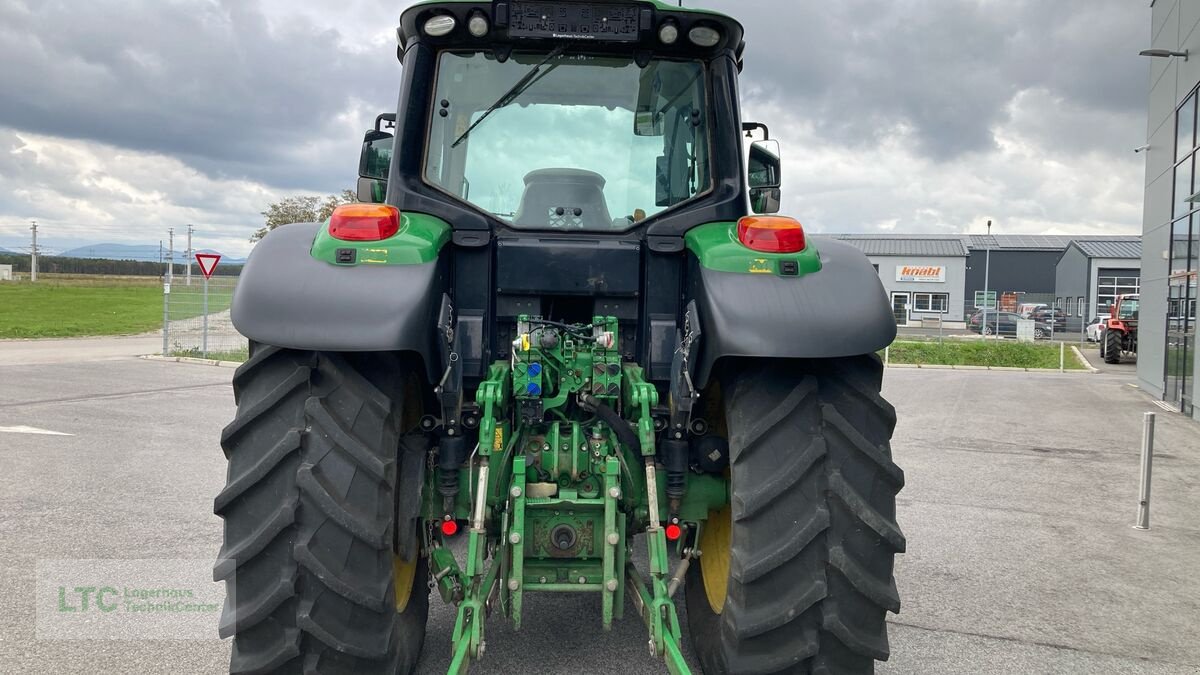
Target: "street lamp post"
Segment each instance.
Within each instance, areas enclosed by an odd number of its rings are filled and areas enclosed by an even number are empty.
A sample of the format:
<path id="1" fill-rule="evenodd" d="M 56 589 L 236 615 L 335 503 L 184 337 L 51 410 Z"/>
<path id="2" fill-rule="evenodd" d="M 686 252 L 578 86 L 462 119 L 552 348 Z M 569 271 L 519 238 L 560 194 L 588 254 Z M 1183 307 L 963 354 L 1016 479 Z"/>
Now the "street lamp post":
<path id="1" fill-rule="evenodd" d="M 991 244 L 990 233 L 992 225 L 992 220 L 987 220 L 987 239 L 985 245 L 985 259 L 984 308 L 982 326 L 986 328 L 986 311 L 989 307 L 987 301 L 990 296 L 990 252 Z M 996 328 L 995 335 L 999 337 L 999 319 L 998 302 L 997 306 L 992 308 L 995 314 L 996 322 Z"/>

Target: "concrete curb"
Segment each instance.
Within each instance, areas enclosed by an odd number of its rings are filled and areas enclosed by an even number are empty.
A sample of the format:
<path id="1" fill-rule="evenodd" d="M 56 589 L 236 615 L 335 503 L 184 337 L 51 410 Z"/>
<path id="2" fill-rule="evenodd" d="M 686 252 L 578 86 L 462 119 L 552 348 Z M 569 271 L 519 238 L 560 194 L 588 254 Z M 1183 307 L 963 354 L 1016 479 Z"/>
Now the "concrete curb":
<path id="1" fill-rule="evenodd" d="M 231 368 L 236 368 L 242 365 L 243 362 L 223 361 L 208 359 L 188 357 L 167 357 L 159 355 L 144 355 L 138 358 L 149 360 L 192 364 Z"/>
<path id="2" fill-rule="evenodd" d="M 1073 345 L 1070 347 L 1078 361 L 1091 373 L 1097 373 L 1101 372 L 1099 368 L 1094 367 L 1083 354 L 1079 348 Z"/>

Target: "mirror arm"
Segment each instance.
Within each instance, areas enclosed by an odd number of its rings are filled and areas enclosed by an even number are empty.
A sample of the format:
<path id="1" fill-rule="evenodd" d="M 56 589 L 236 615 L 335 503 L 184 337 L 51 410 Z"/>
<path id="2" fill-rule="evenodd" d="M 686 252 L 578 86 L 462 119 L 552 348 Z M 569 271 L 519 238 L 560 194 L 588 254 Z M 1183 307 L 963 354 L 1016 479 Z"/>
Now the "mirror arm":
<path id="1" fill-rule="evenodd" d="M 753 134 L 753 131 L 761 129 L 764 135 L 763 140 L 770 140 L 770 135 L 768 127 L 765 124 L 756 122 L 746 122 L 742 124 L 742 129 L 746 134 L 748 138 L 752 138 Z"/>
<path id="2" fill-rule="evenodd" d="M 381 131 L 385 128 L 390 129 L 395 129 L 397 118 L 397 113 L 383 113 L 377 116 L 374 127 L 375 131 Z M 382 125 L 386 122 L 386 126 Z"/>

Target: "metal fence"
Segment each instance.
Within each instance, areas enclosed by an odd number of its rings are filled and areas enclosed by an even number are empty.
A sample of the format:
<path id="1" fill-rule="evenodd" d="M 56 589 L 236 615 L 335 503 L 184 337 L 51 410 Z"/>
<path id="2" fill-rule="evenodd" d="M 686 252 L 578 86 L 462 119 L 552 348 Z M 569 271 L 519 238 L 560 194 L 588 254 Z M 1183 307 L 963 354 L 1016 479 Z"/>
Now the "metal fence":
<path id="1" fill-rule="evenodd" d="M 197 357 L 224 360 L 240 360 L 245 358 L 248 350 L 248 341 L 235 330 L 230 317 L 230 303 L 239 277 L 215 276 L 206 281 L 201 275 L 194 274 L 189 283 L 183 275 L 176 275 L 171 282 L 164 284 L 163 305 L 163 355 Z"/>
<path id="2" fill-rule="evenodd" d="M 943 293 L 910 293 L 896 292 L 891 294 L 892 308 L 901 334 L 942 337 L 975 335 L 1013 339 L 1017 339 L 1023 322 L 1028 339 L 1074 342 L 1083 344 L 1095 338 L 1097 331 L 1087 329 L 1100 314 L 1107 314 L 1107 306 L 1096 312 L 1073 297 L 1068 304 L 1064 298 L 1028 293 L 999 293 L 985 298 L 981 292 L 961 305 L 949 304 L 950 295 Z"/>

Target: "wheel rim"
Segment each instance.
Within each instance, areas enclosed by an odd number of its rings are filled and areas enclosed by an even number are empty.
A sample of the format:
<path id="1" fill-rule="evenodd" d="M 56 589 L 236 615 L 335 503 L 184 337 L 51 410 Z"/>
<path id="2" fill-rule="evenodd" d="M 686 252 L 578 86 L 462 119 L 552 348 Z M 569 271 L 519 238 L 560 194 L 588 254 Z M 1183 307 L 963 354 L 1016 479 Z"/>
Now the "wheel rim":
<path id="1" fill-rule="evenodd" d="M 401 613 L 405 611 L 412 595 L 412 591 L 417 565 L 417 555 L 414 555 L 410 561 L 405 561 L 398 556 L 393 555 L 394 586 L 395 592 L 395 611 Z"/>
<path id="2" fill-rule="evenodd" d="M 727 595 L 731 556 L 732 522 L 730 506 L 726 505 L 720 511 L 711 511 L 702 529 L 700 538 L 701 570 L 704 588 L 711 610 L 717 614 L 721 614 Z"/>
<path id="3" fill-rule="evenodd" d="M 415 550 L 411 560 L 405 561 L 400 556 L 393 554 L 394 605 L 396 613 L 404 613 L 412 594 L 418 559 L 421 553 Z M 410 373 L 404 383 L 403 395 L 402 428 L 406 432 L 416 427 L 423 413 L 423 408 L 419 381 Z"/>

